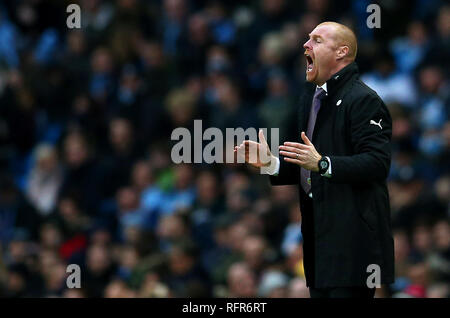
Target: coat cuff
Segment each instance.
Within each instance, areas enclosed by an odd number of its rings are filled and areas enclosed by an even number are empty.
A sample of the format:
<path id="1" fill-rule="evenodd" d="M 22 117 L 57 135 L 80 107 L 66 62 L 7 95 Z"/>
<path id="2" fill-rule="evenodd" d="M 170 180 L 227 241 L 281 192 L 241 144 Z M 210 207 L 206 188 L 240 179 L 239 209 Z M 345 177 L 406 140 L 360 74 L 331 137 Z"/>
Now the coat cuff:
<path id="1" fill-rule="evenodd" d="M 328 162 L 329 163 L 329 167 L 325 173 L 323 174 L 321 174 L 321 176 L 329 178 L 333 177 L 332 176 L 332 172 L 331 159 L 327 156 L 325 156 L 325 158 Z"/>
<path id="2" fill-rule="evenodd" d="M 275 157 L 275 163 L 274 165 L 270 165 L 269 167 L 265 169 L 264 173 L 273 176 L 277 176 L 279 174 L 280 166 L 280 162 L 279 158 Z"/>

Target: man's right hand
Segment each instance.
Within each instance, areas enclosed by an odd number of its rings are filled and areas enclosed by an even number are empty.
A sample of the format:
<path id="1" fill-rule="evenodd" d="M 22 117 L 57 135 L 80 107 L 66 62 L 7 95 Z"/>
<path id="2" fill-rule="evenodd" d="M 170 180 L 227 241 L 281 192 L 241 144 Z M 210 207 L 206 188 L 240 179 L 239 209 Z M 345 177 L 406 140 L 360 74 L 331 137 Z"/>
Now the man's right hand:
<path id="1" fill-rule="evenodd" d="M 246 163 L 250 164 L 252 166 L 257 168 L 266 167 L 270 166 L 271 162 L 277 159 L 271 152 L 268 144 L 264 136 L 263 130 L 261 128 L 259 131 L 259 143 L 254 141 L 248 140 L 244 140 L 239 146 L 235 146 L 234 151 L 239 157 L 243 156 Z"/>

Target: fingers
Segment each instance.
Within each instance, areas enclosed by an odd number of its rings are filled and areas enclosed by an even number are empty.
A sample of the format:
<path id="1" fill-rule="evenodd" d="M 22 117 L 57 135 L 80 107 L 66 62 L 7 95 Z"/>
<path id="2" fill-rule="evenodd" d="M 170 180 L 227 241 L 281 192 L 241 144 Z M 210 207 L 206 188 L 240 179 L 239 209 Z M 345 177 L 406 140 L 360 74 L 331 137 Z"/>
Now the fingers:
<path id="1" fill-rule="evenodd" d="M 263 144 L 268 146 L 268 144 L 265 138 L 264 133 L 262 129 L 260 129 L 259 132 L 259 141 Z"/>
<path id="2" fill-rule="evenodd" d="M 305 150 L 309 148 L 309 146 L 304 144 L 293 142 L 284 142 L 284 146 L 287 146 L 296 148 L 301 149 L 305 149 Z"/>
<path id="3" fill-rule="evenodd" d="M 302 132 L 301 135 L 301 137 L 303 141 L 306 145 L 312 145 L 312 144 L 308 137 L 306 136 L 305 132 Z"/>
<path id="4" fill-rule="evenodd" d="M 253 141 L 248 140 L 244 140 L 239 146 L 236 146 L 234 147 L 235 151 L 236 151 L 243 148 L 248 151 L 249 147 L 254 147 L 258 145 L 258 143 Z"/>
<path id="5" fill-rule="evenodd" d="M 285 146 L 279 146 L 279 149 L 282 151 L 290 152 L 299 153 L 299 154 L 304 153 L 306 154 L 307 152 L 306 150 L 293 147 Z"/>
<path id="6" fill-rule="evenodd" d="M 260 144 L 254 141 L 248 140 L 244 140 L 239 146 L 235 146 L 234 148 L 234 152 L 243 157 L 245 162 L 250 164 L 257 163 L 258 161 L 258 153 Z"/>
<path id="7" fill-rule="evenodd" d="M 305 144 L 294 142 L 284 142 L 284 146 L 288 146 L 301 149 L 307 149 L 311 146 L 314 146 L 304 132 L 301 133 L 301 138 L 304 143 Z"/>
<path id="8" fill-rule="evenodd" d="M 283 156 L 293 158 L 300 159 L 304 157 L 305 156 L 304 154 L 300 154 L 296 152 L 290 152 L 284 151 L 280 151 L 280 154 Z"/>
<path id="9" fill-rule="evenodd" d="M 259 145 L 259 143 L 251 140 L 244 140 L 242 144 L 247 147 L 248 146 L 255 146 Z"/>
<path id="10" fill-rule="evenodd" d="M 304 164 L 306 161 L 306 156 L 305 154 L 301 154 L 289 152 L 280 151 L 280 154 L 285 158 L 289 158 L 294 159 L 296 160 L 298 164 Z"/>
<path id="11" fill-rule="evenodd" d="M 296 159 L 299 159 L 300 155 L 298 153 L 290 152 L 280 151 L 280 153 L 282 156 Z"/>

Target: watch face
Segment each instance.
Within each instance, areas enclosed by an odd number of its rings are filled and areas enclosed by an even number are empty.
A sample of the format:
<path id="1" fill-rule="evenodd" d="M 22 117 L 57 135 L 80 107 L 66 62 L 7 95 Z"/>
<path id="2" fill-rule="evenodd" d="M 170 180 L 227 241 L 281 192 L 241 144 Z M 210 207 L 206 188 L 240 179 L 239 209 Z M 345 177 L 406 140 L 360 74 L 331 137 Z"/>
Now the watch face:
<path id="1" fill-rule="evenodd" d="M 328 162 L 324 160 L 323 162 L 322 160 L 320 164 L 322 169 L 326 169 L 328 165 Z"/>

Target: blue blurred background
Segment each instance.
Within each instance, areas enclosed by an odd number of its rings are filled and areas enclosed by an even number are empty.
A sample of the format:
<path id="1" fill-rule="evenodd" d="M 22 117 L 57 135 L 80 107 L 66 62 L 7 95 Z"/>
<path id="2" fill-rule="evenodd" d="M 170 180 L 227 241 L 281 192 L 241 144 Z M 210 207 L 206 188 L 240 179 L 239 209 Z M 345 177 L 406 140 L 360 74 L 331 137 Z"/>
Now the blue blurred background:
<path id="1" fill-rule="evenodd" d="M 181 126 L 192 130 L 194 119 L 203 119 L 203 128 L 250 127 L 279 128 L 281 137 L 289 135 L 305 75 L 303 45 L 312 29 L 322 21 L 333 20 L 350 26 L 357 34 L 359 45 L 357 60 L 363 81 L 378 92 L 389 108 L 393 119 L 393 158 L 388 183 L 390 194 L 396 265 L 396 283 L 377 290 L 376 297 L 448 297 L 450 293 L 450 229 L 449 224 L 450 172 L 450 92 L 449 88 L 450 6 L 439 0 L 394 1 L 264 0 L 116 0 L 1 0 L 0 5 L 0 297 L 310 297 L 304 281 L 300 210 L 295 187 L 269 187 L 268 179 L 240 164 L 173 164 L 170 157 L 172 130 Z M 81 29 L 66 28 L 66 5 L 77 2 L 81 7 Z M 82 289 L 66 288 L 67 264 L 80 264 Z M 381 29 L 368 29 L 366 7 L 372 2 L 381 6 Z"/>

